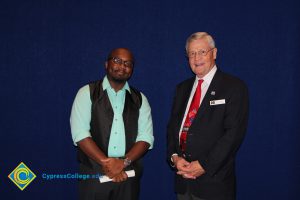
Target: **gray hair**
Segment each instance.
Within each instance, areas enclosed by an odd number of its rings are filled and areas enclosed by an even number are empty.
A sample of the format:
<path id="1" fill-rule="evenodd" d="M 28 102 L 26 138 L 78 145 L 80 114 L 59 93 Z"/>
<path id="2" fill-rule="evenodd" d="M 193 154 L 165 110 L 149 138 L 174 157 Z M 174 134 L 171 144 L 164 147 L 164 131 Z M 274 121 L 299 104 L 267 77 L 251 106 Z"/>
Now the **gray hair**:
<path id="1" fill-rule="evenodd" d="M 211 48 L 215 48 L 215 42 L 211 35 L 207 34 L 209 33 L 203 32 L 196 32 L 189 36 L 187 40 L 186 39 L 186 43 L 185 48 L 187 53 L 188 46 L 192 41 L 202 39 L 206 39 L 209 44 Z"/>

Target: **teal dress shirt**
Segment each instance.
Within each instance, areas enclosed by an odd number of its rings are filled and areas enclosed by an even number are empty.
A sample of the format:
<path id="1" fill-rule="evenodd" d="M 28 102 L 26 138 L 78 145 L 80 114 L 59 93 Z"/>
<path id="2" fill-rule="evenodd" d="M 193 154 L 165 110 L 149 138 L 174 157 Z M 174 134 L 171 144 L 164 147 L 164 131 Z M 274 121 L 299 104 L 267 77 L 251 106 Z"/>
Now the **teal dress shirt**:
<path id="1" fill-rule="evenodd" d="M 117 92 L 111 87 L 108 80 L 106 76 L 105 76 L 102 83 L 103 90 L 106 90 L 114 113 L 109 142 L 108 149 L 108 157 L 121 157 L 125 156 L 126 143 L 125 138 L 125 131 L 123 117 L 122 115 L 124 107 L 126 92 L 127 89 L 130 93 L 130 88 L 127 82 L 125 84 L 123 88 Z M 78 92 L 73 103 L 70 120 L 72 137 L 73 141 L 75 145 L 81 140 L 91 136 L 90 130 L 91 112 L 91 107 L 92 103 L 90 97 L 89 85 L 84 85 Z M 150 150 L 153 146 L 154 139 L 153 134 L 153 126 L 150 106 L 146 97 L 141 93 L 142 99 L 142 104 L 139 111 L 138 127 L 138 131 L 137 135 L 136 142 L 141 141 L 146 142 L 150 144 Z"/>

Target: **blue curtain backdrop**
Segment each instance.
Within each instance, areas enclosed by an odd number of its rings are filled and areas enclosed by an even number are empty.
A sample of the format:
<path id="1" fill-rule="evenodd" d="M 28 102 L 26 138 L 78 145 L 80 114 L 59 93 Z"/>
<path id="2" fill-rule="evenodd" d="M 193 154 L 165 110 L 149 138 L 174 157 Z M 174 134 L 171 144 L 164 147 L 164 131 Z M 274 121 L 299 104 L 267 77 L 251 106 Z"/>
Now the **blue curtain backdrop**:
<path id="1" fill-rule="evenodd" d="M 300 6 L 297 0 L 273 1 L 269 0 L 251 1 L 176 1 L 172 0 L 160 1 L 116 1 L 101 1 L 41 0 L 32 1 L 0 0 L 0 76 L 1 80 L 0 149 L 0 199 L 43 199 L 50 200 L 77 199 L 77 181 L 73 179 L 47 180 L 42 177 L 43 173 L 51 174 L 76 173 L 78 168 L 75 149 L 72 143 L 69 125 L 69 116 L 74 96 L 79 88 L 90 81 L 103 77 L 105 56 L 114 47 L 128 47 L 134 52 L 136 59 L 136 67 L 130 83 L 145 93 L 151 105 L 154 123 L 155 147 L 145 157 L 145 169 L 142 181 L 141 200 L 166 199 L 176 199 L 173 190 L 173 174 L 165 161 L 166 141 L 166 126 L 169 116 L 174 89 L 176 84 L 192 75 L 185 57 L 184 47 L 186 38 L 193 32 L 204 31 L 211 33 L 215 37 L 218 50 L 217 66 L 224 71 L 237 76 L 246 81 L 249 87 L 251 102 L 249 126 L 245 140 L 239 151 L 237 160 L 238 190 L 237 195 L 239 200 L 268 199 L 299 199 L 300 177 L 299 85 L 300 43 Z M 22 161 L 38 176 L 35 180 L 22 192 L 6 176 Z"/>

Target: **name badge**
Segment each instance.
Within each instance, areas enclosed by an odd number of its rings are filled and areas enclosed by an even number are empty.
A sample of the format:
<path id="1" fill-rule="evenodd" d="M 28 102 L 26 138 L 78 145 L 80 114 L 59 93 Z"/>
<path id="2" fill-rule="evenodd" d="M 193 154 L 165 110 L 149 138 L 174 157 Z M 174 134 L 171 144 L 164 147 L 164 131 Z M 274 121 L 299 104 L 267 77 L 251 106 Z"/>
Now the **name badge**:
<path id="1" fill-rule="evenodd" d="M 210 104 L 211 106 L 216 105 L 225 104 L 225 102 L 226 104 L 225 99 L 222 99 L 218 100 L 214 100 L 210 101 Z"/>

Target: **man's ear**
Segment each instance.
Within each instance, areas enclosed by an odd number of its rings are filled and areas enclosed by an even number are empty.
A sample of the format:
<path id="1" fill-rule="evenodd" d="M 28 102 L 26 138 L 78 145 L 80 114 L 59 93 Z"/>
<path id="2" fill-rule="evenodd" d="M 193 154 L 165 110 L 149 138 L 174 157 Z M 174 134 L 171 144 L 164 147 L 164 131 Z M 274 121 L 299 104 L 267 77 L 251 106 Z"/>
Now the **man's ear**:
<path id="1" fill-rule="evenodd" d="M 217 57 L 217 48 L 214 48 L 213 51 L 213 55 L 215 61 Z"/>
<path id="2" fill-rule="evenodd" d="M 106 62 L 105 60 L 105 68 L 107 71 L 108 64 L 107 60 Z"/>

